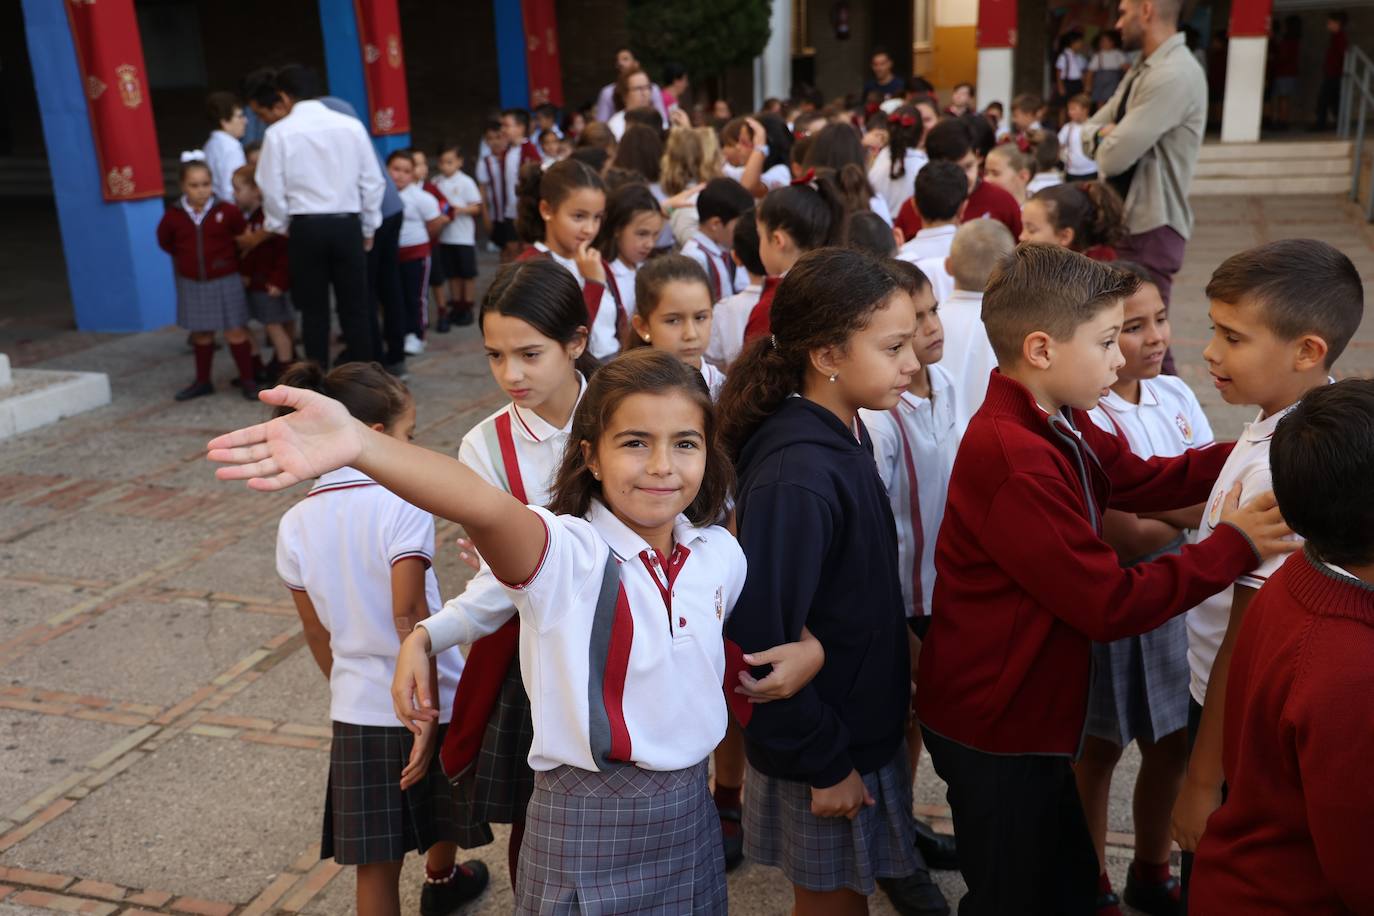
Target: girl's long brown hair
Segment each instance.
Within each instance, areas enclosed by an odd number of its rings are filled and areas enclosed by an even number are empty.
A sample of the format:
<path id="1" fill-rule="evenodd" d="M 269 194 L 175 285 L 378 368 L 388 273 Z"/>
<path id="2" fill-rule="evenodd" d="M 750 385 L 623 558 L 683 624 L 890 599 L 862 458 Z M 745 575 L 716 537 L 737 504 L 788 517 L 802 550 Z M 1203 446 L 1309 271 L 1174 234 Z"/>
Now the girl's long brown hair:
<path id="1" fill-rule="evenodd" d="M 733 466 L 722 447 L 715 412 L 706 383 L 701 374 L 670 354 L 649 348 L 625 352 L 600 368 L 588 384 L 585 394 L 574 412 L 570 436 L 552 487 L 550 512 L 585 517 L 593 499 L 605 500 L 601 483 L 592 476 L 583 456 L 582 443 L 589 443 L 593 451 L 600 446 L 601 437 L 621 404 L 631 395 L 681 393 L 702 409 L 705 439 L 706 465 L 700 488 L 684 513 L 693 524 L 700 526 L 714 524 L 721 516 L 734 482 Z"/>

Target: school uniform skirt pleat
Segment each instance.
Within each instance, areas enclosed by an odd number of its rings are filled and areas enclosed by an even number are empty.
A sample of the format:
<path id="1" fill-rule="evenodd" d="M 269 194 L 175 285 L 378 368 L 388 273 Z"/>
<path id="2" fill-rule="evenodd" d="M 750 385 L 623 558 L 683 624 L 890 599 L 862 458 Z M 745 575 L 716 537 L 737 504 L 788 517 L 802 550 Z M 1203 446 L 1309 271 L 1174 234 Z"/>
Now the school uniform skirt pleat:
<path id="1" fill-rule="evenodd" d="M 720 820 L 708 788 L 706 760 L 692 767 L 673 771 L 652 771 L 626 765 L 602 773 L 564 766 L 536 774 L 534 793 L 530 802 L 518 870 L 515 912 L 523 914 L 723 914 L 728 910 Z"/>
<path id="2" fill-rule="evenodd" d="M 249 313 L 252 318 L 263 324 L 284 323 L 295 320 L 296 313 L 286 293 L 273 296 L 264 290 L 248 290 L 247 295 Z"/>
<path id="3" fill-rule="evenodd" d="M 215 279 L 202 281 L 176 276 L 175 280 L 177 296 L 177 325 L 188 331 L 216 331 L 242 327 L 248 322 L 249 314 L 245 292 L 239 273 L 234 273 Z"/>
<path id="4" fill-rule="evenodd" d="M 334 858 L 339 865 L 354 865 L 399 861 L 411 850 L 424 851 L 437 842 L 458 842 L 451 791 L 435 753 L 425 777 L 405 791 L 398 784 L 413 747 L 414 735 L 404 727 L 365 726 L 334 721 L 330 755 L 330 766 L 322 830 L 321 859 Z M 444 726 L 440 726 L 435 747 L 442 743 Z"/>
<path id="5" fill-rule="evenodd" d="M 1092 672 L 1086 727 L 1087 734 L 1124 747 L 1135 739 L 1153 743 L 1187 726 L 1190 675 L 1187 657 L 1187 634 L 1185 617 L 1180 614 L 1148 633 L 1107 643 L 1094 643 L 1092 649 Z M 1136 562 L 1143 563 L 1180 550 L 1185 540 L 1180 537 L 1175 543 Z"/>
<path id="6" fill-rule="evenodd" d="M 866 896 L 875 892 L 877 878 L 905 877 L 921 866 L 914 849 L 914 833 L 912 781 L 905 741 L 896 755 L 884 768 L 860 776 L 876 804 L 862 808 L 854 818 L 819 817 L 811 813 L 811 788 L 807 783 L 767 776 L 749 764 L 744 786 L 744 818 L 745 856 L 752 861 L 781 868 L 791 882 L 812 891 L 833 891 L 844 887 Z"/>
<path id="7" fill-rule="evenodd" d="M 485 832 L 490 843 L 489 823 L 517 823 L 523 821 L 534 789 L 534 774 L 528 763 L 533 734 L 531 706 L 523 685 L 518 657 L 511 662 L 484 732 L 482 744 L 473 763 L 453 780 L 459 820 L 465 829 L 475 833 Z M 481 843 L 463 844 L 467 849 Z"/>

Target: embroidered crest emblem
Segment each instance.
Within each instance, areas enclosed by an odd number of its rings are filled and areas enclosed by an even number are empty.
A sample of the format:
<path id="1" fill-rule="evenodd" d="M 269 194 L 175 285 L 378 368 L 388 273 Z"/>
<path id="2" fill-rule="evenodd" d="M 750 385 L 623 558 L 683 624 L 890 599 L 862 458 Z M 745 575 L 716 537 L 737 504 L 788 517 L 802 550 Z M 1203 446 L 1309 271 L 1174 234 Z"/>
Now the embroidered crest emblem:
<path id="1" fill-rule="evenodd" d="M 136 108 L 142 103 L 142 97 L 137 68 L 128 64 L 123 64 L 115 69 L 121 100 L 126 107 Z"/>
<path id="2" fill-rule="evenodd" d="M 107 186 L 111 195 L 115 197 L 123 197 L 131 195 L 135 189 L 135 184 L 132 177 L 132 166 L 127 166 L 112 168 L 106 176 Z"/>
<path id="3" fill-rule="evenodd" d="M 374 114 L 374 120 L 375 130 L 379 132 L 383 132 L 391 130 L 394 126 L 395 120 L 395 113 L 394 108 L 389 107 L 378 109 Z"/>
<path id="4" fill-rule="evenodd" d="M 369 43 L 364 44 L 364 61 L 369 64 L 377 62 L 381 56 L 380 50 L 375 44 Z"/>
<path id="5" fill-rule="evenodd" d="M 1184 444 L 1189 445 L 1193 444 L 1194 438 L 1193 431 L 1187 419 L 1181 413 L 1176 415 L 1175 422 L 1182 436 Z"/>
<path id="6" fill-rule="evenodd" d="M 394 34 L 388 36 L 387 41 L 387 53 L 389 65 L 394 69 L 399 69 L 402 64 L 401 47 L 399 37 Z"/>
<path id="7" fill-rule="evenodd" d="M 723 619 L 723 610 L 724 606 L 723 601 L 723 587 L 717 587 L 715 594 L 715 614 L 718 620 Z"/>
<path id="8" fill-rule="evenodd" d="M 88 97 L 92 100 L 98 99 L 108 88 L 106 83 L 102 81 L 94 75 L 87 76 L 87 89 Z"/>
<path id="9" fill-rule="evenodd" d="M 1222 491 L 1218 491 L 1214 497 L 1208 512 L 1208 522 L 1210 526 L 1214 528 L 1219 523 L 1226 494 Z"/>

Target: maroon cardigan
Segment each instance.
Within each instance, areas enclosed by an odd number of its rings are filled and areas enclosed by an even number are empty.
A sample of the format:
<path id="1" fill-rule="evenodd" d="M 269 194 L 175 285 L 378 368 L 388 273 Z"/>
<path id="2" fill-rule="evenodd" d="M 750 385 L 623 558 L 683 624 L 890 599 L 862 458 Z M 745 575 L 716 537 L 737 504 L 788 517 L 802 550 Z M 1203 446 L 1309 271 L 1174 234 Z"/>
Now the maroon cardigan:
<path id="1" fill-rule="evenodd" d="M 1290 557 L 1257 594 L 1244 615 L 1232 658 L 1225 706 L 1223 764 L 1228 790 L 1227 800 L 1209 819 L 1197 853 L 1189 894 L 1189 912 L 1206 916 L 1240 913 L 1317 916 L 1374 912 L 1374 831 L 1374 791 L 1367 776 L 1374 749 L 1374 586 L 1338 575 L 1304 550 Z"/>
<path id="2" fill-rule="evenodd" d="M 157 238 L 160 248 L 172 255 L 175 272 L 182 277 L 203 282 L 239 272 L 239 262 L 235 239 L 248 228 L 244 217 L 234 204 L 216 200 L 198 227 L 179 201 L 166 211 L 157 229 Z"/>
<path id="3" fill-rule="evenodd" d="M 1098 429 L 1082 410 L 1069 413 L 1082 438 L 1061 436 L 1024 386 L 994 370 L 984 404 L 972 419 L 958 451 L 936 550 L 936 580 L 930 629 L 921 651 L 916 699 L 920 722 L 937 733 L 974 749 L 996 754 L 1077 754 L 1085 721 L 1092 644 L 1146 632 L 1226 587 L 1260 561 L 1248 539 L 1236 528 L 1222 524 L 1204 542 L 1153 562 L 1122 569 L 1114 550 L 1101 538 L 1101 513 L 1106 507 L 1141 513 L 1179 508 L 1204 502 L 1232 447 L 1228 444 L 1189 451 L 1174 459 L 1135 457 L 1123 441 Z M 1069 443 L 1080 440 L 1087 454 Z"/>
<path id="4" fill-rule="evenodd" d="M 242 257 L 240 268 L 242 275 L 248 278 L 248 290 L 266 291 L 269 284 L 285 292 L 290 286 L 290 278 L 287 237 L 273 233 Z M 263 227 L 264 217 L 260 207 L 247 220 L 248 229 L 257 231 Z"/>

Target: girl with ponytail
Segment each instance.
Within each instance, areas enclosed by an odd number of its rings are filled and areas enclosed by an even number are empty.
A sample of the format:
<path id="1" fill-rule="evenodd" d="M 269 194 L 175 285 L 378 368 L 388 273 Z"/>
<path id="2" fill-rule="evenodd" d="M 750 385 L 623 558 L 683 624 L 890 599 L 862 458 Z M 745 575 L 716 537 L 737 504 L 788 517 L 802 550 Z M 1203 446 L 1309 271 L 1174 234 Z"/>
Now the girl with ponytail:
<path id="1" fill-rule="evenodd" d="M 608 289 L 604 262 L 595 244 L 606 209 L 606 188 L 601 176 L 589 166 L 573 158 L 556 163 L 545 171 L 539 163 L 527 163 L 520 171 L 517 186 L 516 229 L 520 239 L 531 246 L 519 255 L 519 259 L 548 258 L 562 265 L 578 283 L 586 303 L 590 322 L 588 348 L 596 359 L 605 359 L 618 352 L 621 313 Z"/>
<path id="2" fill-rule="evenodd" d="M 746 652 L 800 636 L 805 625 L 825 648 L 825 661 L 814 682 L 789 701 L 757 707 L 745 728 L 749 765 L 744 819 L 745 853 L 753 861 L 782 868 L 793 884 L 796 914 L 862 913 L 878 882 L 920 873 L 922 863 L 914 848 L 911 780 L 904 735 L 910 700 L 909 650 L 892 512 L 873 463 L 872 441 L 857 413 L 860 409 L 889 410 L 920 368 L 912 344 L 917 322 L 912 298 L 883 264 L 852 249 L 826 248 L 804 254 L 779 285 L 772 309 L 772 333 L 751 343 L 733 367 L 719 400 L 720 432 L 738 471 L 737 525 L 750 572 L 726 634 Z"/>
<path id="3" fill-rule="evenodd" d="M 817 133 L 809 148 L 805 162 L 808 169 L 831 169 L 843 193 L 846 206 L 850 212 L 858 212 L 870 208 L 891 226 L 892 214 L 885 199 L 877 195 L 867 177 L 867 159 L 859 134 L 847 124 L 830 124 Z"/>
<path id="4" fill-rule="evenodd" d="M 1100 180 L 1052 186 L 1041 190 L 1025 203 L 1022 212 L 1023 229 L 1019 241 L 1024 242 L 1041 242 L 1065 247 L 1099 261 L 1113 261 L 1117 259 L 1116 247 L 1125 239 L 1124 210 L 1121 198 L 1113 188 Z"/>
<path id="5" fill-rule="evenodd" d="M 887 116 L 888 145 L 877 154 L 868 172 L 868 180 L 878 196 L 883 198 L 891 214 L 897 213 L 904 202 L 913 196 L 915 177 L 928 160 L 920 145 L 925 131 L 920 112 L 912 106 L 902 106 Z"/>

